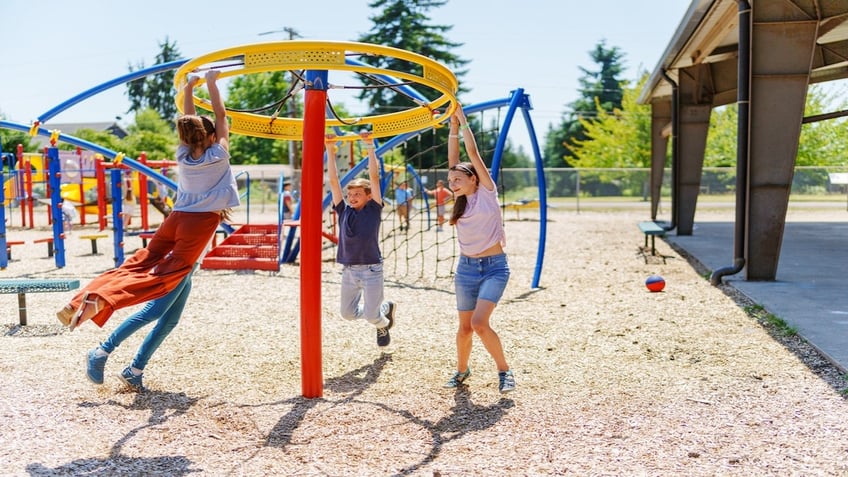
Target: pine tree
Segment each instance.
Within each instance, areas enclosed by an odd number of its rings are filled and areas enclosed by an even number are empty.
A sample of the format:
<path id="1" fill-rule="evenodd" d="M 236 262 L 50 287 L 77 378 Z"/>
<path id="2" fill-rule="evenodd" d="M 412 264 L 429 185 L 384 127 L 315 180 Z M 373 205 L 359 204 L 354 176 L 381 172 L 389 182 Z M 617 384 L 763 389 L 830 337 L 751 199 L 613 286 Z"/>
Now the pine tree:
<path id="1" fill-rule="evenodd" d="M 158 112 L 161 118 L 169 122 L 174 127 L 173 121 L 176 117 L 177 111 L 174 99 L 176 92 L 173 87 L 175 74 L 172 70 L 142 78 L 127 83 L 127 95 L 130 101 L 130 107 L 127 112 L 133 112 L 137 113 L 149 107 Z M 160 52 L 155 58 L 155 65 L 167 63 L 180 59 L 181 55 L 175 43 L 171 43 L 166 36 L 165 42 L 159 44 Z M 143 60 L 134 66 L 130 65 L 129 72 L 141 70 L 145 68 Z"/>
<path id="2" fill-rule="evenodd" d="M 599 69 L 595 71 L 580 67 L 584 75 L 579 79 L 581 97 L 568 105 L 569 111 L 565 113 L 558 128 L 549 130 L 546 142 L 546 167 L 561 167 L 570 165 L 569 161 L 573 154 L 570 148 L 578 142 L 586 139 L 585 126 L 580 120 L 594 121 L 597 116 L 598 107 L 609 113 L 621 106 L 625 81 L 621 79 L 623 68 L 622 61 L 625 55 L 618 47 L 606 48 L 606 40 L 601 40 L 589 54 Z"/>

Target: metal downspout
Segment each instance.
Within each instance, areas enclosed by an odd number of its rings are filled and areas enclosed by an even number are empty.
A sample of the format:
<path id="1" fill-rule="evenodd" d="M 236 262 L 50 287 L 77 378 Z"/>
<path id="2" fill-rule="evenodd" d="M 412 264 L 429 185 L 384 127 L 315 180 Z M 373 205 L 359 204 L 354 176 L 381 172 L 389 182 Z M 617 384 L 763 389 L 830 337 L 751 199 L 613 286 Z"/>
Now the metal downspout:
<path id="1" fill-rule="evenodd" d="M 666 71 L 663 71 L 663 77 L 669 82 L 672 87 L 671 114 L 671 123 L 672 131 L 671 136 L 672 140 L 671 145 L 672 149 L 671 158 L 671 223 L 663 227 L 666 230 L 673 230 L 678 225 L 678 205 L 679 199 L 678 192 L 679 150 L 678 142 L 679 132 L 679 95 L 678 84 L 668 75 Z"/>
<path id="2" fill-rule="evenodd" d="M 742 270 L 746 262 L 744 257 L 745 251 L 747 212 L 747 204 L 750 142 L 749 137 L 750 129 L 749 122 L 750 104 L 751 8 L 750 3 L 746 0 L 737 0 L 739 19 L 739 32 L 737 94 L 738 113 L 737 134 L 737 177 L 736 210 L 733 265 L 715 270 L 710 277 L 711 284 L 715 286 L 721 284 L 723 276 L 736 274 Z"/>

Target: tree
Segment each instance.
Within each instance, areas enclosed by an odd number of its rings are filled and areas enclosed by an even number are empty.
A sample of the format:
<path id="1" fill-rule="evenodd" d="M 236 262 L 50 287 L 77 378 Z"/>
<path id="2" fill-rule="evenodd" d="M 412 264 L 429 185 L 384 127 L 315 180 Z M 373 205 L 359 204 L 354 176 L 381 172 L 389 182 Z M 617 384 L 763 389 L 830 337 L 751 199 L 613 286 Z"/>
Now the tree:
<path id="1" fill-rule="evenodd" d="M 606 48 L 606 40 L 601 40 L 589 54 L 592 59 L 599 67 L 595 72 L 580 66 L 583 75 L 579 81 L 581 97 L 568 105 L 569 111 L 564 114 L 560 126 L 555 130 L 550 130 L 546 139 L 545 156 L 546 167 L 562 167 L 567 165 L 573 154 L 569 147 L 586 138 L 585 131 L 586 120 L 591 121 L 596 117 L 599 106 L 603 111 L 611 112 L 616 108 L 621 108 L 623 89 L 627 82 L 619 78 L 623 71 L 622 61 L 625 55 L 618 47 Z"/>
<path id="2" fill-rule="evenodd" d="M 848 137 L 848 124 L 843 118 L 806 123 L 802 125 L 795 166 L 817 166 L 822 167 L 843 165 L 846 157 L 846 144 L 843 138 Z M 704 167 L 735 167 L 737 155 L 737 104 L 731 104 L 715 109 L 711 114 L 708 140 L 706 146 Z M 848 103 L 844 99 L 844 91 L 830 90 L 824 85 L 811 85 L 806 96 L 805 116 L 813 116 L 833 110 L 846 110 Z"/>
<path id="3" fill-rule="evenodd" d="M 608 112 L 598 97 L 596 101 L 597 116 L 593 120 L 581 119 L 585 139 L 575 139 L 573 145 L 568 147 L 572 154 L 571 162 L 574 167 L 587 168 L 646 168 L 650 166 L 651 158 L 651 106 L 638 104 L 638 95 L 649 76 L 644 72 L 636 87 L 624 87 L 621 105 Z M 630 195 L 638 195 L 646 192 L 647 176 L 629 175 L 622 177 L 611 177 L 608 172 L 595 172 L 596 177 L 582 174 L 583 190 L 590 194 L 624 193 Z M 612 187 L 618 190 L 603 190 Z"/>
<path id="4" fill-rule="evenodd" d="M 143 152 L 149 160 L 174 160 L 178 137 L 170 128 L 171 122 L 166 121 L 159 117 L 159 113 L 150 107 L 136 113 L 134 124 L 129 125 L 127 129 L 128 134 L 125 138 L 120 138 L 109 132 L 89 129 L 80 129 L 75 132 L 76 137 L 124 155 L 137 160 Z M 74 150 L 75 146 L 61 142 L 58 147 L 64 150 Z"/>
<path id="5" fill-rule="evenodd" d="M 227 106 L 229 110 L 248 111 L 270 116 L 276 114 L 280 117 L 286 117 L 287 104 L 277 104 L 278 101 L 285 97 L 289 87 L 285 72 L 281 71 L 236 76 L 229 86 L 227 96 Z M 231 135 L 232 160 L 233 164 L 279 164 L 288 162 L 288 148 L 291 142 L 272 139 L 240 135 Z M 296 111 L 297 117 L 301 117 L 301 113 Z"/>
<path id="6" fill-rule="evenodd" d="M 368 17 L 374 24 L 369 33 L 362 35 L 357 41 L 381 45 L 390 45 L 396 48 L 416 53 L 441 63 L 450 68 L 454 68 L 454 74 L 460 79 L 466 72 L 462 70 L 456 70 L 469 62 L 450 52 L 463 45 L 448 40 L 445 36 L 453 27 L 444 25 L 428 25 L 430 19 L 426 13 L 431 9 L 446 4 L 448 0 L 373 0 L 368 6 L 373 9 L 382 8 L 382 13 Z M 388 88 L 376 88 L 374 89 L 363 89 L 359 97 L 366 101 L 373 114 L 382 114 L 410 108 L 410 100 Z M 364 63 L 380 68 L 412 73 L 410 63 L 405 60 L 380 56 L 369 56 L 361 59 Z M 366 85 L 375 85 L 374 81 L 364 77 L 361 82 Z"/>
<path id="7" fill-rule="evenodd" d="M 446 4 L 448 0 L 375 0 L 367 5 L 373 9 L 382 9 L 378 14 L 368 17 L 374 25 L 368 33 L 361 36 L 357 41 L 374 44 L 388 45 L 424 56 L 441 63 L 454 71 L 458 79 L 466 73 L 462 68 L 469 62 L 452 53 L 462 44 L 451 42 L 445 35 L 454 27 L 445 25 L 431 25 L 427 11 Z M 414 105 L 409 98 L 388 88 L 365 88 L 358 97 L 367 102 L 371 114 L 383 114 L 408 109 Z M 429 154 L 420 154 L 436 147 L 447 140 L 447 128 L 443 128 L 436 134 L 424 134 L 421 141 L 410 142 L 406 148 L 407 159 L 418 155 L 422 160 L 422 168 L 432 167 L 433 163 Z M 380 56 L 361 57 L 362 62 L 381 68 L 412 73 L 421 74 L 421 71 L 412 71 L 416 66 L 405 60 Z M 366 87 L 381 84 L 369 78 L 362 77 L 362 82 Z"/>
<path id="8" fill-rule="evenodd" d="M 596 103 L 596 117 L 592 120 L 580 119 L 584 132 L 585 139 L 575 139 L 574 144 L 569 147 L 572 157 L 571 162 L 573 166 L 585 168 L 645 168 L 650 166 L 651 158 L 650 144 L 651 116 L 650 105 L 638 105 L 638 95 L 647 79 L 648 75 L 644 74 L 636 87 L 624 87 L 621 105 L 608 112 L 597 98 Z"/>
<path id="9" fill-rule="evenodd" d="M 31 143 L 31 137 L 26 133 L 9 129 L 0 129 L 0 150 L 5 154 L 7 153 L 16 154 L 18 144 L 22 145 L 24 152 L 33 152 L 38 148 Z M 5 118 L 2 114 L 0 118 Z M 0 168 L 2 168 L 2 163 L 0 163 Z"/>
<path id="10" fill-rule="evenodd" d="M 124 152 L 134 158 L 138 158 L 142 152 L 146 153 L 147 160 L 174 160 L 178 138 L 171 128 L 173 122 L 162 119 L 156 110 L 148 108 L 137 113 L 135 117 L 135 123 L 128 127 L 128 136 L 124 138 L 123 144 L 125 148 Z"/>
<path id="11" fill-rule="evenodd" d="M 839 118 L 807 123 L 802 125 L 799 147 L 796 159 L 796 166 L 844 166 L 847 153 L 845 139 L 848 135 L 848 124 L 844 118 Z M 823 85 L 814 85 L 809 88 L 806 99 L 805 116 L 819 115 L 834 110 L 843 111 L 848 107 L 848 103 L 845 99 L 845 88 L 837 90 L 829 89 Z"/>
<path id="12" fill-rule="evenodd" d="M 138 112 L 146 108 L 151 108 L 159 113 L 160 117 L 167 121 L 172 122 L 176 118 L 177 110 L 175 102 L 174 78 L 175 74 L 172 70 L 139 79 L 127 83 L 127 95 L 130 101 L 130 106 L 127 112 Z M 167 37 L 164 42 L 159 44 L 161 51 L 155 58 L 155 65 L 167 63 L 180 59 L 181 55 L 175 43 L 170 43 Z M 129 72 L 139 71 L 145 69 L 144 61 L 140 61 L 136 66 L 129 65 Z M 171 122 L 172 129 L 176 126 Z"/>
<path id="13" fill-rule="evenodd" d="M 704 158 L 704 167 L 732 167 L 736 164 L 737 150 L 737 104 L 734 103 L 712 109 Z"/>

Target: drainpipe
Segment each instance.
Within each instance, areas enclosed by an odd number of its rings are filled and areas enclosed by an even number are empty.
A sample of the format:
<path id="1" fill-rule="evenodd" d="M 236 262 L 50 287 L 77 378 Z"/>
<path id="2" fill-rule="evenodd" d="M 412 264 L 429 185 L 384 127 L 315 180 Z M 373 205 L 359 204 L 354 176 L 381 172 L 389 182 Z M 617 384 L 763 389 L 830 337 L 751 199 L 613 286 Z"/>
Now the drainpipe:
<path id="1" fill-rule="evenodd" d="M 748 182 L 750 141 L 749 140 L 750 87 L 751 25 L 751 6 L 747 0 L 737 0 L 739 19 L 738 71 L 737 88 L 738 119 L 737 128 L 737 173 L 736 210 L 733 265 L 715 270 L 710 277 L 711 284 L 715 286 L 721 284 L 723 276 L 736 274 L 742 270 L 746 262 L 744 256 L 746 235 Z"/>
<path id="2" fill-rule="evenodd" d="M 677 226 L 678 220 L 678 203 L 679 199 L 677 186 L 678 182 L 679 147 L 678 145 L 679 123 L 679 100 L 678 96 L 679 92 L 677 83 L 668 75 L 666 71 L 663 71 L 663 77 L 668 81 L 672 88 L 671 113 L 671 123 L 672 131 L 671 136 L 672 140 L 671 145 L 672 149 L 671 158 L 671 223 L 663 228 L 668 231 L 673 229 Z"/>

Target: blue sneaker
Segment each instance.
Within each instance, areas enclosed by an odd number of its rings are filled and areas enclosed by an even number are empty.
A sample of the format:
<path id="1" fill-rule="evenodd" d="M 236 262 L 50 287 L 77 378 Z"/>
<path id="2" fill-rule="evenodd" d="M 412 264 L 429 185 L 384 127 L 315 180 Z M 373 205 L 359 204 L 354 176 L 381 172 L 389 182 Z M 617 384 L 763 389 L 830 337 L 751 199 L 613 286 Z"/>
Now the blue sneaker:
<path id="1" fill-rule="evenodd" d="M 118 375 L 119 379 L 125 383 L 125 385 L 134 391 L 139 392 L 143 390 L 142 378 L 143 374 L 136 375 L 132 372 L 131 368 L 128 366 Z"/>
<path id="2" fill-rule="evenodd" d="M 96 348 L 89 351 L 87 355 L 86 372 L 87 377 L 92 383 L 100 385 L 104 383 L 104 370 L 109 355 L 98 356 L 96 352 L 98 348 Z"/>
<path id="3" fill-rule="evenodd" d="M 464 381 L 472 374 L 469 366 L 465 372 L 461 372 L 457 371 L 444 385 L 445 388 L 456 388 L 464 383 Z"/>
<path id="4" fill-rule="evenodd" d="M 499 372 L 499 391 L 502 393 L 506 393 L 510 392 L 514 390 L 516 385 L 515 380 L 511 369 L 503 372 Z"/>

